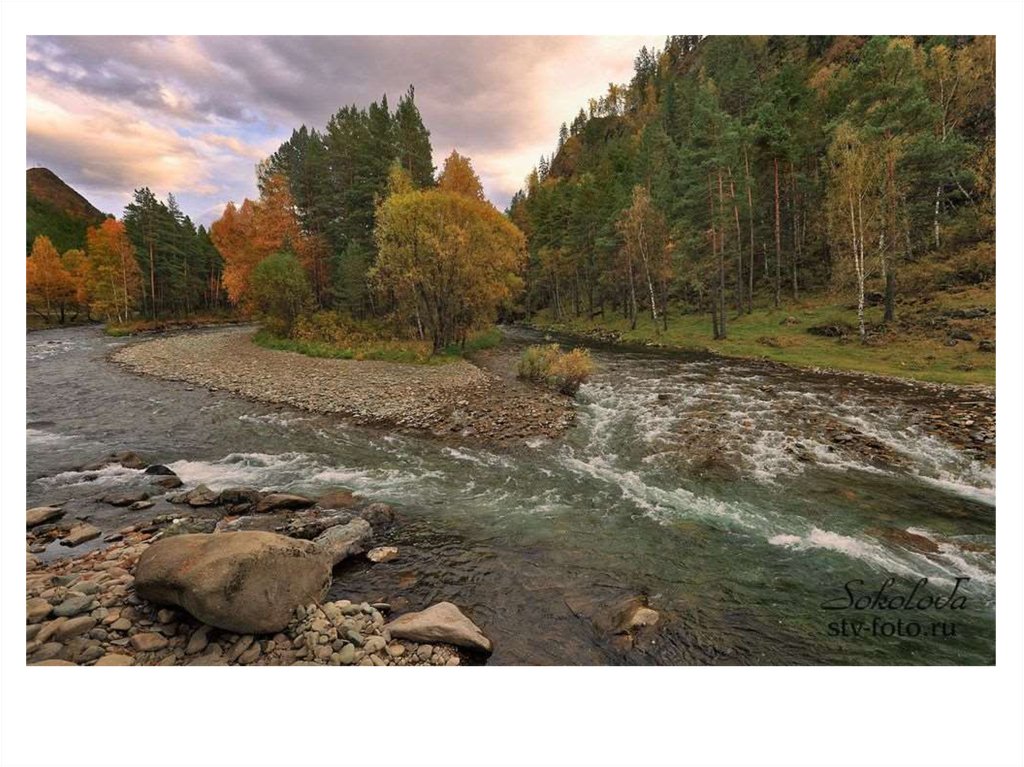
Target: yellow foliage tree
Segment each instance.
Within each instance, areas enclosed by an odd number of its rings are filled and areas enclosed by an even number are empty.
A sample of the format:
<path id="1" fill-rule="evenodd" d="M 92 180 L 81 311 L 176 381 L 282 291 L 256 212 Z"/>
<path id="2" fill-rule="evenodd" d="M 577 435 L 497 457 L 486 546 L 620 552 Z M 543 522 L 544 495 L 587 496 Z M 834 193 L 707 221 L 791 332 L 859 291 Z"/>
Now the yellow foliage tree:
<path id="1" fill-rule="evenodd" d="M 442 189 L 428 189 L 390 195 L 378 208 L 375 232 L 378 255 L 370 274 L 371 283 L 379 295 L 393 297 L 403 318 L 416 326 L 421 336 L 429 336 L 436 352 L 452 342 L 464 342 L 468 331 L 487 322 L 493 322 L 499 306 L 517 295 L 524 285 L 520 275 L 525 263 L 525 240 L 518 228 L 489 203 L 477 197 Z"/>
<path id="2" fill-rule="evenodd" d="M 54 313 L 62 324 L 65 320 L 65 312 L 75 298 L 75 285 L 71 275 L 62 263 L 60 256 L 48 237 L 40 235 L 34 240 L 31 253 L 27 260 L 26 284 L 28 309 L 48 321 L 52 320 Z"/>
<path id="3" fill-rule="evenodd" d="M 485 199 L 481 181 L 473 169 L 469 158 L 461 155 L 454 149 L 451 154 L 445 159 L 442 172 L 438 180 L 438 188 L 443 191 L 459 194 L 481 200 Z"/>

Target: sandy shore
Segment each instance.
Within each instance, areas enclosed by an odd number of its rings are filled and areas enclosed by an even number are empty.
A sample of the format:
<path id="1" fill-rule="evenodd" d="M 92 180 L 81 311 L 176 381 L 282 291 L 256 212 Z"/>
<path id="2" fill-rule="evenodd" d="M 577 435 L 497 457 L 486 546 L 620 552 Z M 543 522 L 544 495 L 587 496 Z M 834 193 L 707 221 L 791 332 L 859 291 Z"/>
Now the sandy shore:
<path id="1" fill-rule="evenodd" d="M 572 422 L 574 413 L 569 398 L 512 382 L 463 360 L 441 365 L 417 365 L 387 362 L 314 358 L 295 353 L 264 349 L 252 343 L 253 329 L 233 329 L 181 335 L 132 344 L 116 351 L 111 358 L 133 372 L 224 390 L 258 401 L 288 405 L 312 412 L 339 414 L 362 424 L 422 432 L 441 437 L 493 444 L 511 444 L 530 437 L 558 437 Z"/>

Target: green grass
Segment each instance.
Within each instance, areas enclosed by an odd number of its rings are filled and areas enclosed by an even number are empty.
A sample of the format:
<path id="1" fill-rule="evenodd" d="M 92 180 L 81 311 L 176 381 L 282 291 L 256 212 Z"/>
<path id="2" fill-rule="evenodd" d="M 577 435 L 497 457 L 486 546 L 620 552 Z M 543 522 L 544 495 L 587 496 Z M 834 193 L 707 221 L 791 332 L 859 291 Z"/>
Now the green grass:
<path id="1" fill-rule="evenodd" d="M 198 326 L 229 324 L 238 322 L 239 318 L 230 314 L 198 314 L 187 318 L 181 318 L 159 319 L 155 321 L 148 319 L 138 319 L 123 323 L 107 322 L 104 327 L 104 333 L 109 336 L 116 337 L 123 337 L 142 332 L 148 332 L 172 330 L 180 328 L 186 329 Z"/>
<path id="2" fill-rule="evenodd" d="M 313 357 L 340 359 L 373 360 L 415 364 L 446 364 L 462 358 L 463 354 L 496 346 L 501 340 L 501 333 L 496 327 L 473 335 L 468 339 L 464 350 L 457 344 L 450 345 L 437 354 L 431 353 L 430 343 L 415 341 L 383 341 L 364 344 L 357 347 L 342 347 L 323 342 L 282 338 L 264 329 L 257 332 L 253 339 L 256 344 L 264 348 L 298 353 Z"/>
<path id="3" fill-rule="evenodd" d="M 750 314 L 736 317 L 734 310 L 727 318 L 728 339 L 712 340 L 710 315 L 669 313 L 668 331 L 662 329 L 660 317 L 656 327 L 649 315 L 640 316 L 636 329 L 631 331 L 628 320 L 606 311 L 605 321 L 570 317 L 556 323 L 547 311 L 537 314 L 533 324 L 546 329 L 580 334 L 599 329 L 617 331 L 624 342 L 653 342 L 670 348 L 706 351 L 730 357 L 766 359 L 799 367 L 817 367 L 884 375 L 938 383 L 995 385 L 995 354 L 977 351 L 977 342 L 961 342 L 952 348 L 944 345 L 945 332 L 914 323 L 922 313 L 967 306 L 994 305 L 994 290 L 971 289 L 955 294 L 941 294 L 923 306 L 898 307 L 897 319 L 906 318 L 903 327 L 878 333 L 879 345 L 861 344 L 855 335 L 842 342 L 835 338 L 816 336 L 807 332 L 808 327 L 825 323 L 845 323 L 856 328 L 856 311 L 847 308 L 834 297 L 816 296 L 779 309 L 757 308 Z M 965 323 L 977 338 L 994 338 L 994 317 Z M 865 312 L 868 325 L 880 325 L 882 318 L 882 307 L 872 307 Z M 798 320 L 798 324 L 782 324 L 790 315 Z"/>

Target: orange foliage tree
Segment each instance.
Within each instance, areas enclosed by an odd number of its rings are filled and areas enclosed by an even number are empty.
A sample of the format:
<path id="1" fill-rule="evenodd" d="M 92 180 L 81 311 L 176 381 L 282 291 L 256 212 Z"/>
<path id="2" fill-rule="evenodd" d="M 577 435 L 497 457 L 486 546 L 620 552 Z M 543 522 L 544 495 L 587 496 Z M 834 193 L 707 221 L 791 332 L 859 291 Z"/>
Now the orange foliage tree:
<path id="1" fill-rule="evenodd" d="M 225 261 L 223 280 L 231 302 L 248 310 L 253 309 L 249 296 L 252 271 L 264 259 L 278 251 L 289 251 L 295 254 L 308 274 L 318 305 L 325 302 L 330 281 L 327 246 L 323 238 L 304 235 L 300 228 L 293 199 L 286 178 L 278 173 L 266 178 L 262 183 L 260 199 L 256 202 L 246 199 L 239 208 L 232 203 L 228 204 L 221 218 L 211 225 L 210 236 Z"/>
<path id="2" fill-rule="evenodd" d="M 48 237 L 40 235 L 34 240 L 31 253 L 27 260 L 26 284 L 27 294 L 27 308 L 49 322 L 56 313 L 60 323 L 64 323 L 66 311 L 74 302 L 76 291 L 73 277 L 62 262 L 59 254 Z"/>

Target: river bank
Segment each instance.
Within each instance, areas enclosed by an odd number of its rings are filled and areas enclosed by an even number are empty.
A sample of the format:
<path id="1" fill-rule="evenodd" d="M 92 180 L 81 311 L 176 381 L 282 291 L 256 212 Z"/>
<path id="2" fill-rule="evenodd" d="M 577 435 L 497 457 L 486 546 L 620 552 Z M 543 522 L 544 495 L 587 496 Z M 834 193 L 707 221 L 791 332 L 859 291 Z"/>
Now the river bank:
<path id="1" fill-rule="evenodd" d="M 341 415 L 363 425 L 423 433 L 453 441 L 502 445 L 516 444 L 536 437 L 557 438 L 574 421 L 571 401 L 559 395 L 511 383 L 462 359 L 438 367 L 378 361 L 315 358 L 296 353 L 262 348 L 253 343 L 251 328 L 172 336 L 127 346 L 114 352 L 111 359 L 135 373 L 229 391 L 255 401 L 292 406 L 312 413 Z"/>
<path id="2" fill-rule="evenodd" d="M 27 611 L 26 662 L 31 665 L 456 665 L 483 661 L 480 644 L 490 644 L 457 608 L 447 603 L 418 612 L 406 612 L 396 621 L 391 604 L 336 598 L 288 603 L 289 594 L 273 584 L 285 577 L 272 558 L 257 556 L 267 544 L 301 546 L 293 554 L 334 543 L 327 569 L 356 557 L 383 568 L 403 555 L 398 547 L 384 545 L 397 516 L 389 505 L 370 502 L 341 488 L 317 498 L 238 487 L 215 493 L 202 485 L 184 493 L 167 495 L 181 480 L 165 466 L 140 467 L 144 462 L 131 452 L 103 459 L 129 472 L 122 493 L 105 495 L 99 502 L 120 508 L 139 521 L 120 527 L 116 515 L 84 515 L 57 505 L 27 511 L 26 607 Z M 171 602 L 147 600 L 136 584 L 154 591 L 152 572 L 144 572 L 147 550 L 159 542 L 165 548 L 200 543 L 213 547 L 214 564 L 206 567 L 191 549 L 179 570 Z M 268 609 L 287 611 L 287 623 L 262 631 L 237 629 L 240 612 L 265 622 Z M 205 603 L 207 624 L 179 607 Z M 249 546 L 233 570 L 232 557 L 242 541 Z M 69 549 L 88 549 L 81 554 L 62 556 L 53 543 Z M 252 594 L 234 600 L 235 592 Z"/>
<path id="3" fill-rule="evenodd" d="M 862 344 L 857 336 L 856 307 L 836 303 L 833 296 L 809 296 L 781 308 L 757 307 L 751 313 L 728 317 L 728 338 L 712 340 L 709 320 L 705 314 L 670 312 L 667 327 L 645 314 L 638 316 L 635 329 L 629 320 L 610 310 L 595 317 L 564 315 L 559 319 L 545 309 L 526 324 L 540 331 L 574 334 L 599 342 L 635 344 L 655 348 L 702 352 L 735 359 L 768 360 L 803 369 L 868 375 L 927 383 L 995 387 L 995 294 L 992 288 L 983 285 L 910 300 L 901 306 L 896 322 L 883 323 L 881 305 L 866 308 L 867 342 Z"/>
<path id="4" fill-rule="evenodd" d="M 641 331 L 630 334 L 593 326 L 581 327 L 556 323 L 524 323 L 523 326 L 542 333 L 566 346 L 578 343 L 604 348 L 630 350 L 646 350 L 716 360 L 736 360 L 747 366 L 785 377 L 802 376 L 832 385 L 842 400 L 844 390 L 871 390 L 879 399 L 908 404 L 907 415 L 915 426 L 966 452 L 989 466 L 995 466 L 996 430 L 995 387 L 985 384 L 959 384 L 935 382 L 873 372 L 797 364 L 757 355 L 730 354 L 705 347 L 681 346 L 661 341 Z M 817 436 L 844 446 L 863 446 L 865 455 L 870 456 L 881 445 L 865 442 L 863 434 L 854 433 L 833 419 L 820 419 L 817 425 Z M 883 454 L 878 456 L 889 461 L 895 456 Z"/>

